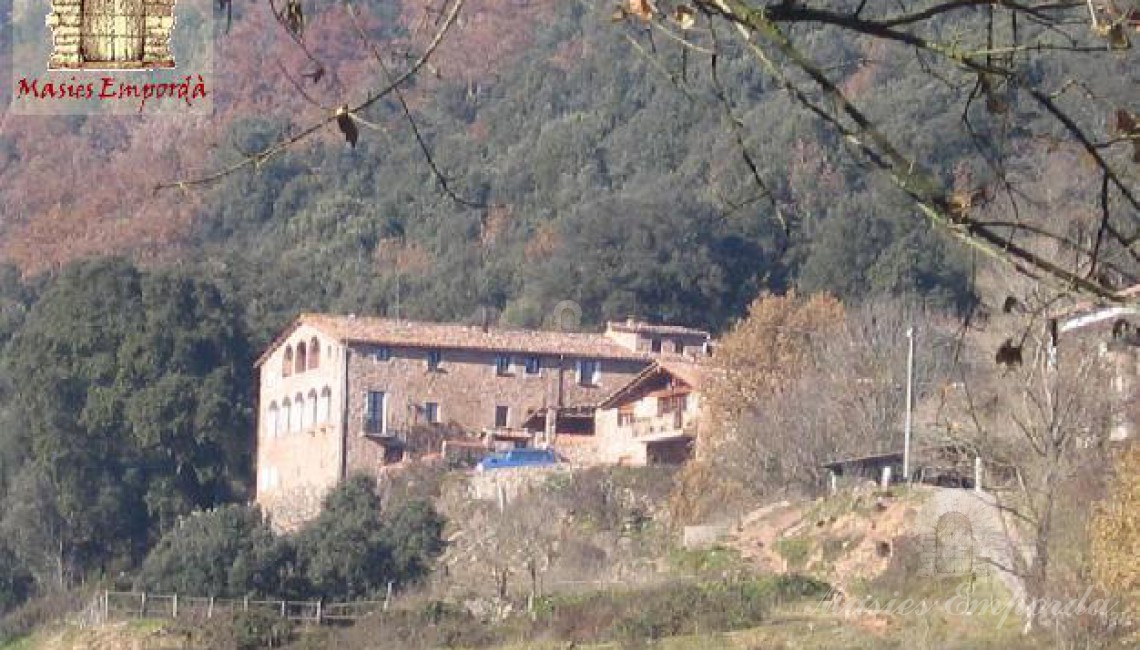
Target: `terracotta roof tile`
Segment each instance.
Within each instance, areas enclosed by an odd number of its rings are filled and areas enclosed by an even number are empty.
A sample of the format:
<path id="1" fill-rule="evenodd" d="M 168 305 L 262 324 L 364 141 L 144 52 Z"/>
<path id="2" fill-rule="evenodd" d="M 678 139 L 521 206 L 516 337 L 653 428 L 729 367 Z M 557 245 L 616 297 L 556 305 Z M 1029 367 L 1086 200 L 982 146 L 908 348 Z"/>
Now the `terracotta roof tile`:
<path id="1" fill-rule="evenodd" d="M 607 323 L 607 328 L 614 331 L 668 335 L 692 335 L 701 336 L 707 339 L 710 338 L 710 333 L 703 330 L 676 325 L 654 324 L 638 321 L 613 321 Z"/>
<path id="2" fill-rule="evenodd" d="M 614 407 L 624 397 L 643 383 L 662 371 L 680 379 L 694 390 L 699 391 L 706 377 L 715 370 L 704 364 L 686 357 L 676 356 L 676 357 L 658 359 L 626 384 L 620 387 L 599 403 L 598 408 L 605 409 Z"/>
<path id="3" fill-rule="evenodd" d="M 460 324 L 408 321 L 383 318 L 307 313 L 300 316 L 270 347 L 258 362 L 259 365 L 299 324 L 309 325 L 336 339 L 349 343 L 364 343 L 418 347 L 434 347 L 448 349 L 490 350 L 521 353 L 614 359 L 649 360 L 648 354 L 631 350 L 610 339 L 603 334 L 510 329 L 497 327 L 486 328 Z"/>

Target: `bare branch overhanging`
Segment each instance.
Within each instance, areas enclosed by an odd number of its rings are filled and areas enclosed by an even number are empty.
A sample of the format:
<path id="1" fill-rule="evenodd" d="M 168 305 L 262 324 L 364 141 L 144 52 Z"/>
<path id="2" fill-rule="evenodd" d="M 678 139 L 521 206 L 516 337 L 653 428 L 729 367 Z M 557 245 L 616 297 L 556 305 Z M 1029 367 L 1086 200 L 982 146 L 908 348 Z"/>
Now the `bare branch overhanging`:
<path id="1" fill-rule="evenodd" d="M 1119 172 L 1102 156 L 1097 145 L 1048 93 L 1024 83 L 1014 69 L 993 63 L 994 50 L 962 51 L 895 28 L 918 23 L 951 11 L 999 3 L 986 1 L 949 2 L 905 16 L 875 20 L 861 17 L 862 6 L 850 14 L 812 8 L 796 2 L 759 6 L 740 0 L 696 0 L 697 9 L 736 25 L 747 45 L 770 73 L 788 89 L 799 103 L 830 124 L 895 181 L 915 201 L 921 212 L 956 238 L 1024 273 L 1058 286 L 1063 290 L 1086 294 L 1108 302 L 1127 302 L 1131 297 L 1091 277 L 1098 265 L 1105 235 L 1113 237 L 1133 259 L 1137 259 L 1136 236 L 1125 234 L 1112 220 L 1106 191 L 1110 184 L 1126 204 L 1133 226 L 1140 225 L 1140 203 Z M 1043 255 L 1013 242 L 1012 238 L 954 208 L 950 195 L 935 178 L 906 156 L 875 125 L 833 82 L 818 63 L 803 54 L 779 27 L 778 22 L 806 22 L 833 25 L 860 34 L 902 43 L 947 59 L 976 74 L 997 76 L 1024 90 L 1076 140 L 1102 172 L 1104 185 L 1101 194 L 1102 214 L 1098 228 L 1098 237 L 1091 253 L 1088 275 L 1061 266 Z M 810 100 L 805 92 L 796 88 L 784 69 L 771 57 L 764 54 L 757 39 L 778 53 L 798 71 L 808 76 L 837 110 L 837 114 Z M 1055 22 L 1051 12 L 1085 6 L 1083 2 L 1032 4 L 1000 3 L 1007 10 L 1022 13 L 1042 22 Z M 1032 47 L 1006 49 L 1032 51 Z M 1074 45 L 1076 52 L 1088 49 Z"/>

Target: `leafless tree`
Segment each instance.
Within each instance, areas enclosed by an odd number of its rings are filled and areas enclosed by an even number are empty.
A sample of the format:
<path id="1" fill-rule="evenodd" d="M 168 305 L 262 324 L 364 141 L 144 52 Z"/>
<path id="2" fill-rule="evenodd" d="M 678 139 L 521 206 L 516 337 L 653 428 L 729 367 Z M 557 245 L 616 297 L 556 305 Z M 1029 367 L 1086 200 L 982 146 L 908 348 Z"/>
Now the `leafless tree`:
<path id="1" fill-rule="evenodd" d="M 1087 542 L 1083 537 L 1090 503 L 1098 496 L 1108 460 L 1109 434 L 1117 404 L 1112 393 L 1112 369 L 1095 340 L 1067 339 L 1054 350 L 1050 337 L 1036 334 L 1028 336 L 1022 365 L 999 368 L 983 352 L 967 353 L 961 361 L 961 383 L 946 412 L 966 413 L 966 422 L 945 423 L 946 439 L 970 447 L 986 461 L 987 476 L 983 484 L 1005 516 L 1010 547 L 1010 566 L 999 567 L 1023 579 L 1030 597 L 1041 597 L 1066 589 L 1062 575 L 1081 571 L 1071 560 L 1057 561 L 1057 557 L 1080 555 Z"/>
<path id="2" fill-rule="evenodd" d="M 951 376 L 954 323 L 949 317 L 925 311 L 921 306 L 896 300 L 875 301 L 849 312 L 842 323 L 811 337 L 807 366 L 799 375 L 787 377 L 788 384 L 777 392 L 761 395 L 748 405 L 729 447 L 720 451 L 713 461 L 729 476 L 762 492 L 777 488 L 811 492 L 823 487 L 824 463 L 838 458 L 901 450 L 905 402 L 908 327 L 924 342 L 918 347 L 915 362 L 916 402 L 935 395 Z"/>

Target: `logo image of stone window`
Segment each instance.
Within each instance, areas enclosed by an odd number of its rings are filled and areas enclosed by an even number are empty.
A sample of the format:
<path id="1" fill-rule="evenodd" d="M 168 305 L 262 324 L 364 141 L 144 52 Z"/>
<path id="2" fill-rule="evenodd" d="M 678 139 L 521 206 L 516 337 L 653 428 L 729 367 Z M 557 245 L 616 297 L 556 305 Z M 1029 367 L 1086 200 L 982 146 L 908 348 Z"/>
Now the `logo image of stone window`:
<path id="1" fill-rule="evenodd" d="M 48 15 L 47 24 L 52 29 L 54 45 L 48 69 L 108 69 L 131 70 L 162 68 L 171 68 L 175 66 L 170 44 L 174 20 L 173 14 L 174 0 L 53 0 L 53 11 Z"/>

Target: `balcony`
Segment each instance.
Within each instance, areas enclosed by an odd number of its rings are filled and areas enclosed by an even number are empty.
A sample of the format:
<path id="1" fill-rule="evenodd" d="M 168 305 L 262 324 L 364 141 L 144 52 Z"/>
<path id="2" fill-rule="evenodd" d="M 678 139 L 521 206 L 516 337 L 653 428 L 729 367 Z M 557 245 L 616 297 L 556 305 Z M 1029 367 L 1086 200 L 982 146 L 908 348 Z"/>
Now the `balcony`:
<path id="1" fill-rule="evenodd" d="M 653 417 L 635 418 L 623 428 L 631 429 L 634 439 L 645 442 L 654 442 L 696 437 L 696 422 L 694 417 L 682 412 L 675 412 Z"/>
<path id="2" fill-rule="evenodd" d="M 392 427 L 385 427 L 382 420 L 366 418 L 362 420 L 360 431 L 361 436 L 377 440 L 386 444 L 405 441 L 406 436 L 403 432 L 399 431 Z"/>

